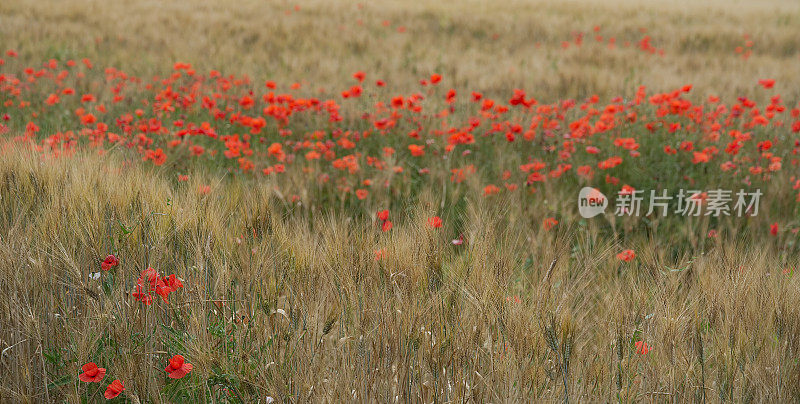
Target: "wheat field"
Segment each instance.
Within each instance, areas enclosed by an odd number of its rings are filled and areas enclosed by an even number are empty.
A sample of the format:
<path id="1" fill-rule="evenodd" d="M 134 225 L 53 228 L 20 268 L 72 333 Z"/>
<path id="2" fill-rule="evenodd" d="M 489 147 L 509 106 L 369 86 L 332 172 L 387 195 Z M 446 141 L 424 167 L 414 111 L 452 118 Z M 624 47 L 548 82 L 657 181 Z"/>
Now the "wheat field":
<path id="1" fill-rule="evenodd" d="M 10 0 L 0 3 L 0 299 L 0 402 L 410 402 L 797 402 L 800 398 L 800 257 L 800 3 L 783 1 L 638 2 L 634 0 L 378 2 L 316 1 L 100 1 Z M 582 187 L 594 187 L 611 196 L 687 189 L 698 215 L 665 214 L 609 210 L 593 219 L 580 215 L 577 195 Z M 762 192 L 761 205 L 742 214 L 714 214 L 714 189 Z"/>

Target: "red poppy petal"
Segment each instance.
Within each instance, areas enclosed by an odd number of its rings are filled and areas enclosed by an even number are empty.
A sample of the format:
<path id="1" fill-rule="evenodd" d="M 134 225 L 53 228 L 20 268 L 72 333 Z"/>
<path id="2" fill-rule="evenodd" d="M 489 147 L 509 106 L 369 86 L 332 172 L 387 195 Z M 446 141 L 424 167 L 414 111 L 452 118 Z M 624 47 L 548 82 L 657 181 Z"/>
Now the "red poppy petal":
<path id="1" fill-rule="evenodd" d="M 172 367 L 176 369 L 181 367 L 184 362 L 184 358 L 180 355 L 176 355 L 169 359 L 169 363 Z"/>
<path id="2" fill-rule="evenodd" d="M 108 385 L 106 391 L 104 395 L 105 398 L 110 399 L 117 397 L 121 392 L 125 390 L 124 385 L 119 380 L 115 380 L 110 384 Z"/>
<path id="3" fill-rule="evenodd" d="M 109 385 L 104 395 L 105 399 L 112 399 L 118 396 L 121 392 L 122 391 L 118 391 L 113 388 L 112 389 L 113 384 Z"/>
<path id="4" fill-rule="evenodd" d="M 182 378 L 187 375 L 183 368 L 179 368 L 168 374 L 168 377 L 174 379 L 178 379 Z"/>

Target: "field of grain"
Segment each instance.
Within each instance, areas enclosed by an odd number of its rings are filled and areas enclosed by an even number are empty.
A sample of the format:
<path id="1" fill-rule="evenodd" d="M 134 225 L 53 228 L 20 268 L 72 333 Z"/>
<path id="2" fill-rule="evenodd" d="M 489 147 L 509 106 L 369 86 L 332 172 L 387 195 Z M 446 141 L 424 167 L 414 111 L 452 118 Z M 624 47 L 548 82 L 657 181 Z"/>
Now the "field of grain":
<path id="1" fill-rule="evenodd" d="M 0 402 L 457 402 L 795 402 L 800 396 L 800 243 L 800 3 L 784 1 L 443 1 L 439 2 L 255 1 L 7 1 L 0 7 Z M 610 197 L 610 207 L 594 218 L 580 214 L 578 193 L 587 186 Z M 654 194 L 676 195 L 663 210 L 649 210 Z M 641 213 L 619 203 L 642 192 Z M 760 195 L 759 205 L 738 205 L 738 195 Z M 717 191 L 732 191 L 722 215 Z"/>

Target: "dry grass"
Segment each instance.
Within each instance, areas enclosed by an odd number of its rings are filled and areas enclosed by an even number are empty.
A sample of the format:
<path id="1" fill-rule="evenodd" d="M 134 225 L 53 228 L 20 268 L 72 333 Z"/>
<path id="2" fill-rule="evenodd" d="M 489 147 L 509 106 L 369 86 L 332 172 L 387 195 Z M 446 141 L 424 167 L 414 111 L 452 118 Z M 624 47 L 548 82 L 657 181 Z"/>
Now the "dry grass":
<path id="1" fill-rule="evenodd" d="M 567 393 L 573 400 L 694 400 L 783 401 L 797 400 L 800 300 L 798 280 L 781 269 L 795 264 L 763 241 L 722 242 L 674 257 L 656 241 L 638 237 L 627 241 L 641 257 L 637 264 L 620 264 L 614 255 L 618 247 L 593 232 L 547 232 L 519 216 L 519 207 L 497 208 L 479 201 L 469 205 L 463 215 L 467 245 L 450 248 L 440 234 L 423 226 L 426 204 L 411 207 L 388 237 L 368 222 L 333 216 L 312 218 L 280 208 L 280 200 L 268 190 L 239 181 L 222 181 L 210 195 L 199 196 L 190 185 L 175 185 L 156 172 L 123 167 L 116 159 L 82 156 L 45 162 L 24 153 L 6 150 L 1 160 L 0 235 L 2 374 L 0 399 L 15 402 L 80 400 L 87 387 L 71 377 L 86 360 L 101 363 L 126 383 L 131 399 L 164 401 L 240 399 L 251 403 L 272 396 L 284 401 L 433 401 L 507 401 L 562 400 Z M 133 280 L 147 265 L 182 277 L 187 286 L 166 305 L 143 306 L 129 297 Z M 195 365 L 195 375 L 178 389 L 165 380 L 159 365 L 174 351 L 184 352 Z M 88 277 L 106 251 L 116 250 L 123 264 L 94 281 Z M 642 337 L 654 347 L 649 355 L 635 355 L 632 342 Z M 375 261 L 375 249 L 387 248 L 387 259 Z"/>

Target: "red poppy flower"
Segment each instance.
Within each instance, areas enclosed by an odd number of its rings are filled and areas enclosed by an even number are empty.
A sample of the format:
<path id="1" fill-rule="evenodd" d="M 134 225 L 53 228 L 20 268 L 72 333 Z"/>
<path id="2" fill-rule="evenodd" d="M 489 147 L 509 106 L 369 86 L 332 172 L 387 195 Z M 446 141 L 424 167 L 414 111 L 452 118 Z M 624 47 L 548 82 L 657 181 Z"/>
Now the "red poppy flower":
<path id="1" fill-rule="evenodd" d="M 382 221 L 384 221 L 388 220 L 389 216 L 389 211 L 387 210 L 382 210 L 377 213 L 377 218 Z"/>
<path id="2" fill-rule="evenodd" d="M 164 283 L 173 291 L 177 291 L 178 288 L 182 288 L 184 286 L 182 282 L 175 274 L 172 274 L 168 276 L 163 278 Z"/>
<path id="3" fill-rule="evenodd" d="M 627 249 L 617 254 L 617 258 L 620 260 L 624 262 L 628 262 L 634 259 L 635 257 L 635 253 L 632 249 Z"/>
<path id="4" fill-rule="evenodd" d="M 156 284 L 155 293 L 160 296 L 161 296 L 164 302 L 165 303 L 169 303 L 168 297 L 170 292 L 172 292 L 171 288 L 170 287 L 165 285 L 161 279 L 159 279 L 159 281 L 157 285 Z"/>
<path id="5" fill-rule="evenodd" d="M 394 108 L 402 108 L 403 104 L 404 104 L 404 100 L 402 96 L 396 96 L 391 99 L 391 106 Z"/>
<path id="6" fill-rule="evenodd" d="M 649 353 L 652 349 L 650 345 L 649 346 L 646 342 L 639 340 L 641 341 L 636 341 L 635 344 L 636 353 L 640 355 L 644 355 Z"/>
<path id="7" fill-rule="evenodd" d="M 174 355 L 168 362 L 168 366 L 164 369 L 168 374 L 168 378 L 178 379 L 182 378 L 192 371 L 193 366 L 189 363 L 186 363 L 183 356 L 179 355 Z"/>
<path id="8" fill-rule="evenodd" d="M 156 279 L 154 289 L 157 294 L 162 297 L 165 303 L 168 303 L 168 297 L 169 293 L 177 291 L 177 289 L 183 287 L 183 285 L 179 278 L 178 278 L 174 274 Z"/>
<path id="9" fill-rule="evenodd" d="M 90 362 L 85 364 L 80 369 L 84 372 L 79 375 L 79 380 L 86 382 L 100 382 L 104 377 L 106 373 L 106 369 L 97 367 L 97 366 L 94 362 Z"/>
<path id="10" fill-rule="evenodd" d="M 125 390 L 123 383 L 118 379 L 109 384 L 104 395 L 105 399 L 112 399 L 118 396 L 121 392 Z"/>
<path id="11" fill-rule="evenodd" d="M 143 287 L 141 283 L 138 283 L 135 288 L 132 294 L 135 300 L 140 301 L 146 305 L 152 304 L 152 298 L 146 291 Z"/>
<path id="12" fill-rule="evenodd" d="M 113 255 L 108 255 L 101 264 L 101 269 L 106 271 L 113 267 L 117 266 L 119 264 L 119 260 Z"/>
<path id="13" fill-rule="evenodd" d="M 779 226 L 777 222 L 776 222 L 770 225 L 770 234 L 773 236 L 777 236 L 779 231 Z"/>
<path id="14" fill-rule="evenodd" d="M 428 219 L 427 223 L 429 227 L 434 228 L 438 228 L 442 227 L 443 221 L 442 223 L 442 219 L 438 216 L 433 216 Z"/>
<path id="15" fill-rule="evenodd" d="M 775 83 L 775 80 L 773 79 L 760 79 L 762 80 L 758 80 L 759 85 L 766 89 L 770 89 L 774 87 Z"/>
<path id="16" fill-rule="evenodd" d="M 81 116 L 80 120 L 82 124 L 87 125 L 91 124 L 96 122 L 96 118 L 93 114 L 89 113 L 82 116 Z"/>
<path id="17" fill-rule="evenodd" d="M 693 164 L 705 163 L 710 161 L 710 157 L 707 153 L 701 152 L 693 152 L 693 161 L 692 159 Z"/>
<path id="18" fill-rule="evenodd" d="M 247 96 L 243 96 L 239 101 L 239 104 L 245 109 L 249 109 L 255 105 L 255 100 L 251 97 Z"/>
<path id="19" fill-rule="evenodd" d="M 425 154 L 424 149 L 424 145 L 422 146 L 414 144 L 412 144 L 408 146 L 408 148 L 412 155 L 413 156 L 417 157 L 422 156 Z"/>
<path id="20" fill-rule="evenodd" d="M 393 225 L 393 224 L 391 221 L 387 220 L 385 222 L 384 220 L 381 226 L 381 230 L 384 232 L 387 232 L 392 229 Z"/>
<path id="21" fill-rule="evenodd" d="M 499 193 L 500 192 L 500 188 L 492 184 L 485 186 L 484 189 L 484 196 L 494 195 Z"/>

